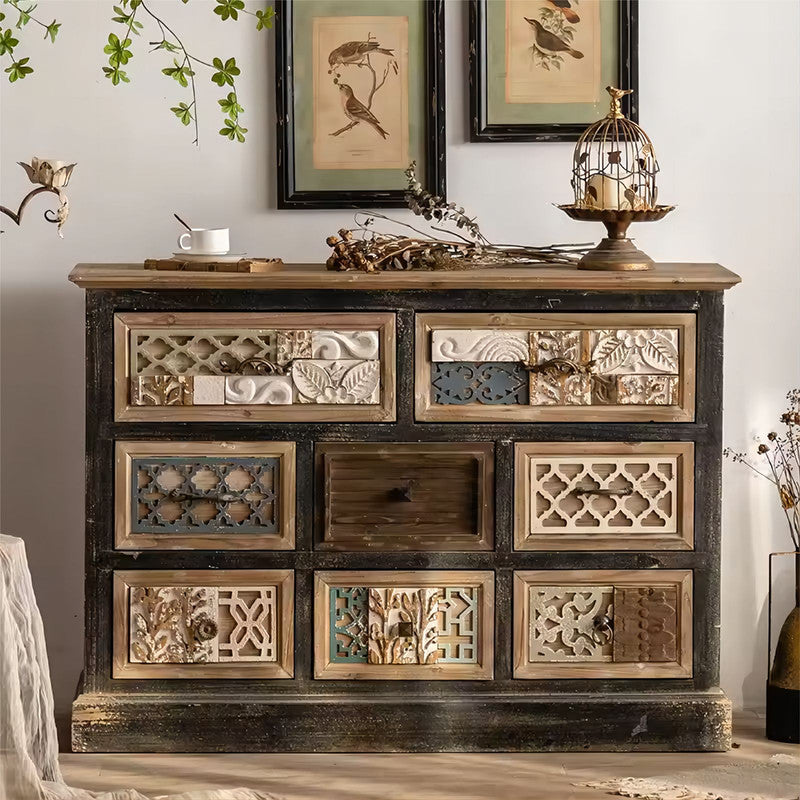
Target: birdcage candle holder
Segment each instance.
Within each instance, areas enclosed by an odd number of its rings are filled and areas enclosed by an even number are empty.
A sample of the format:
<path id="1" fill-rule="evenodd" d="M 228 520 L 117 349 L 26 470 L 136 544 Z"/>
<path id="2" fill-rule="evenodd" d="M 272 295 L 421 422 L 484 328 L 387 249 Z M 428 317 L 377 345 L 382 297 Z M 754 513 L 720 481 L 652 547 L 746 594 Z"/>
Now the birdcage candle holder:
<path id="1" fill-rule="evenodd" d="M 575 220 L 603 222 L 608 234 L 594 249 L 585 254 L 578 264 L 579 269 L 602 270 L 646 270 L 652 268 L 653 260 L 635 246 L 626 234 L 630 223 L 661 220 L 674 206 L 657 205 L 658 188 L 656 179 L 659 167 L 652 141 L 642 128 L 623 115 L 620 100 L 631 91 L 608 86 L 607 90 L 611 98 L 610 112 L 605 117 L 587 128 L 578 140 L 574 153 L 571 185 L 574 191 L 574 203 L 558 206 Z"/>

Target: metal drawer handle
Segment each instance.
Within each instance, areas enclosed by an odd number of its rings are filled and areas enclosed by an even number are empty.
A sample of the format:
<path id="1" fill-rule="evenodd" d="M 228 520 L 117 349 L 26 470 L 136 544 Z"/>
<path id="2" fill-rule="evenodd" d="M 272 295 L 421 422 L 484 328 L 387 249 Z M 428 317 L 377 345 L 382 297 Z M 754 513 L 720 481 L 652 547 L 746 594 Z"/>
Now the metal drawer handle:
<path id="1" fill-rule="evenodd" d="M 592 633 L 592 638 L 595 643 L 599 645 L 605 645 L 611 642 L 613 635 L 613 621 L 608 615 L 603 615 L 595 618 Z"/>
<path id="2" fill-rule="evenodd" d="M 538 364 L 530 364 L 522 363 L 523 369 L 529 372 L 534 373 L 556 372 L 564 375 L 583 374 L 590 374 L 595 361 L 590 361 L 585 364 L 580 364 L 570 359 L 557 357 Z"/>
<path id="3" fill-rule="evenodd" d="M 404 486 L 394 488 L 389 491 L 389 495 L 392 500 L 404 502 L 413 502 L 412 492 L 414 484 L 414 481 L 410 481 L 403 485 Z"/>
<path id="4" fill-rule="evenodd" d="M 595 488 L 588 486 L 578 486 L 573 490 L 573 494 L 582 495 L 621 496 L 629 496 L 633 493 L 633 489 L 629 487 L 621 489 L 603 488 Z"/>
<path id="5" fill-rule="evenodd" d="M 192 633 L 195 639 L 201 642 L 207 641 L 216 637 L 218 633 L 218 627 L 216 622 L 209 617 L 204 616 L 197 619 L 192 629 Z"/>

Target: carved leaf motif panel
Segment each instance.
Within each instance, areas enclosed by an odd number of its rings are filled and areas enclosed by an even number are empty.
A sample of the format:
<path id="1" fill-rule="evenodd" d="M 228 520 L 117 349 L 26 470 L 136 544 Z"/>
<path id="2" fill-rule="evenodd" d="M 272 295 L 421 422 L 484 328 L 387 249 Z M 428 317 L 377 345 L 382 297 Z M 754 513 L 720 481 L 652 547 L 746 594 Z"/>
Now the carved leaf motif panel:
<path id="1" fill-rule="evenodd" d="M 277 661 L 277 587 L 137 587 L 131 587 L 129 606 L 130 630 L 129 658 L 131 663 L 152 664 L 204 664 L 247 661 L 268 662 Z"/>
<path id="2" fill-rule="evenodd" d="M 303 360 L 293 362 L 291 375 L 296 389 L 296 401 L 300 403 L 335 404 L 377 404 L 380 398 L 380 362 L 375 360 L 369 361 L 346 360 L 336 361 L 314 360 Z"/>
<path id="3" fill-rule="evenodd" d="M 464 362 L 437 362 L 432 364 L 432 383 L 435 403 L 446 405 L 461 405 L 473 403 L 492 405 L 509 405 L 528 404 L 528 373 L 518 364 L 498 362 L 480 364 Z"/>
<path id="4" fill-rule="evenodd" d="M 613 622 L 613 608 L 614 590 L 612 586 L 537 586 L 530 586 L 529 594 L 530 610 L 529 661 L 568 662 L 584 661 L 605 662 L 612 660 L 613 648 L 611 636 L 600 630 L 600 624 L 604 617 Z"/>
<path id="5" fill-rule="evenodd" d="M 278 530 L 280 483 L 280 460 L 276 458 L 241 458 L 207 457 L 192 459 L 170 457 L 166 458 L 133 458 L 131 464 L 132 487 L 130 492 L 132 533 L 272 533 Z"/>
<path id="6" fill-rule="evenodd" d="M 129 371 L 130 384 L 129 399 L 132 406 L 187 406 L 329 404 L 377 405 L 381 403 L 381 331 L 377 328 L 364 330 L 217 328 L 131 328 L 128 335 L 130 348 Z"/>
<path id="7" fill-rule="evenodd" d="M 497 330 L 477 329 L 436 329 L 431 332 L 431 377 L 433 402 L 438 405 L 497 404 L 518 404 L 536 406 L 646 405 L 673 406 L 680 403 L 680 373 L 679 328 L 654 328 Z M 519 380 L 526 371 L 530 372 L 528 391 L 519 388 Z"/>
<path id="8" fill-rule="evenodd" d="M 130 624 L 130 638 L 129 657 L 131 662 L 148 664 L 163 663 L 210 663 L 218 660 L 218 596 L 216 588 L 204 587 L 132 587 L 129 610 Z"/>
<path id="9" fill-rule="evenodd" d="M 368 621 L 368 589 L 364 587 L 331 587 L 330 592 L 330 660 L 334 662 L 367 663 L 369 638 Z"/>
<path id="10" fill-rule="evenodd" d="M 642 456 L 632 457 L 599 456 L 595 457 L 551 456 L 530 459 L 530 530 L 531 534 L 559 532 L 565 534 L 600 533 L 676 533 L 678 525 L 678 458 L 674 456 Z"/>
<path id="11" fill-rule="evenodd" d="M 435 659 L 430 659 L 420 662 L 409 656 L 398 656 L 409 659 L 398 661 L 379 661 L 384 649 L 378 647 L 379 636 L 372 644 L 369 618 L 368 599 L 370 591 L 384 592 L 375 606 L 372 619 L 376 624 L 386 601 L 385 592 L 392 590 L 373 590 L 367 587 L 330 587 L 330 658 L 332 662 L 363 663 L 478 663 L 478 637 L 479 589 L 475 587 L 453 587 L 449 586 L 429 591 L 437 592 L 435 636 L 431 629 L 426 635 L 431 642 L 435 641 L 438 652 Z M 397 614 L 389 623 L 389 638 L 397 638 L 392 625 L 410 621 L 403 605 L 408 600 L 401 598 Z M 413 633 L 411 642 L 402 642 L 390 650 L 390 657 L 410 646 L 417 652 Z M 397 590 L 392 591 L 415 593 L 428 590 Z M 382 625 L 376 631 L 384 632 L 386 627 Z M 373 648 L 373 655 L 368 657 L 369 648 Z"/>
<path id="12" fill-rule="evenodd" d="M 617 662 L 669 662 L 677 660 L 678 594 L 676 586 L 628 586 L 614 588 L 615 621 L 613 659 Z"/>
<path id="13" fill-rule="evenodd" d="M 369 635 L 368 664 L 432 664 L 438 660 L 438 620 L 439 588 L 395 588 L 370 588 L 368 597 L 369 607 L 368 613 Z"/>

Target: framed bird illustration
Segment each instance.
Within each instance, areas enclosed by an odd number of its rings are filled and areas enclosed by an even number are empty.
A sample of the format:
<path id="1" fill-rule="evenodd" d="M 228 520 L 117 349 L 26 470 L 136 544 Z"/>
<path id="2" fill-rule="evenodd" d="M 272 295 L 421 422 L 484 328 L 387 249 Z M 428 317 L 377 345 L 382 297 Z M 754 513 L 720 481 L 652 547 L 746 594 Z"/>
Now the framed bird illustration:
<path id="1" fill-rule="evenodd" d="M 470 0 L 470 141 L 576 141 L 586 126 L 603 114 L 606 103 L 605 87 L 611 85 L 636 90 L 638 81 L 637 0 Z M 628 119 L 639 120 L 635 93 L 626 97 L 624 111 Z"/>
<path id="2" fill-rule="evenodd" d="M 278 208 L 325 208 L 404 207 L 405 169 L 415 160 L 425 188 L 433 194 L 445 197 L 444 26 L 444 0 L 277 0 L 277 58 Z"/>

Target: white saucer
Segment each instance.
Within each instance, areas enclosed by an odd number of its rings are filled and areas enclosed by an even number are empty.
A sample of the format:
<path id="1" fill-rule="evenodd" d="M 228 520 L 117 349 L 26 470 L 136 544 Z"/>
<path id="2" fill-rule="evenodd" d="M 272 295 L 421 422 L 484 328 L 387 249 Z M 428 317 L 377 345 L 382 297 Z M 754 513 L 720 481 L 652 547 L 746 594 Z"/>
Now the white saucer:
<path id="1" fill-rule="evenodd" d="M 246 257 L 246 253 L 205 254 L 193 253 L 185 251 L 173 252 L 174 257 L 187 261 L 210 262 L 234 262 Z"/>

